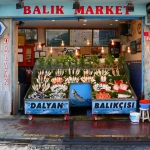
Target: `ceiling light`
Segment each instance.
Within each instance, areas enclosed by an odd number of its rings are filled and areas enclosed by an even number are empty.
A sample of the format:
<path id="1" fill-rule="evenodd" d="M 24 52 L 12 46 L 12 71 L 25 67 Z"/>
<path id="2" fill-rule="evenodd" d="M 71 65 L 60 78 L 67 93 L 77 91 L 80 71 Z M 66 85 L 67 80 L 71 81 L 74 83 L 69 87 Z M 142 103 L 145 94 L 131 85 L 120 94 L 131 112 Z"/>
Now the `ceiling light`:
<path id="1" fill-rule="evenodd" d="M 74 2 L 73 5 L 73 9 L 79 9 L 80 7 L 80 2 L 79 4 L 78 0 Z"/>
<path id="2" fill-rule="evenodd" d="M 64 46 L 64 41 L 62 39 L 61 46 Z"/>
<path id="3" fill-rule="evenodd" d="M 131 50 L 129 46 L 128 45 L 127 52 L 129 55 L 131 52 Z"/>
<path id="4" fill-rule="evenodd" d="M 24 8 L 24 4 L 23 0 L 19 0 L 18 4 L 17 2 L 16 5 L 16 9 L 20 9 Z"/>
<path id="5" fill-rule="evenodd" d="M 111 45 L 114 46 L 114 44 L 115 44 L 113 39 L 112 38 Z"/>
<path id="6" fill-rule="evenodd" d="M 85 25 L 87 24 L 82 24 Z"/>
<path id="7" fill-rule="evenodd" d="M 54 21 L 56 20 L 51 20 Z"/>
<path id="8" fill-rule="evenodd" d="M 127 4 L 127 10 L 130 12 L 134 12 L 134 7 L 133 3 L 129 2 Z"/>
<path id="9" fill-rule="evenodd" d="M 114 20 L 117 21 L 119 20 Z"/>
<path id="10" fill-rule="evenodd" d="M 52 47 L 51 46 L 50 51 L 51 56 L 53 52 Z"/>
<path id="11" fill-rule="evenodd" d="M 79 54 L 78 49 L 75 50 L 75 55 L 78 56 Z"/>
<path id="12" fill-rule="evenodd" d="M 102 47 L 101 52 L 103 55 L 105 51 L 104 52 L 104 47 Z"/>
<path id="13" fill-rule="evenodd" d="M 42 47 L 40 42 L 38 45 L 39 49 L 40 48 Z"/>
<path id="14" fill-rule="evenodd" d="M 78 22 L 84 18 L 81 16 L 79 17 L 78 18 Z"/>
<path id="15" fill-rule="evenodd" d="M 90 44 L 90 42 L 87 38 L 87 43 L 86 43 L 88 47 Z"/>
<path id="16" fill-rule="evenodd" d="M 20 22 L 16 25 L 21 26 L 25 24 L 23 21 L 22 21 L 18 21 Z"/>

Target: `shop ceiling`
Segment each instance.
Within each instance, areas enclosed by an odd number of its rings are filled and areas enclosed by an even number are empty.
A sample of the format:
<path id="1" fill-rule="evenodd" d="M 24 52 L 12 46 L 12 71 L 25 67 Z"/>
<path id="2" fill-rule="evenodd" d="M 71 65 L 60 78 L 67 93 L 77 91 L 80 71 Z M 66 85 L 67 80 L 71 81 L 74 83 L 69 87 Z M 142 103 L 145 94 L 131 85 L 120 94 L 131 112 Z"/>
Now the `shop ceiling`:
<path id="1" fill-rule="evenodd" d="M 82 19 L 78 20 L 54 20 L 56 21 L 48 20 L 39 20 L 41 21 L 37 20 L 23 21 L 24 23 L 24 25 L 18 27 L 21 28 L 44 28 L 61 29 L 103 29 L 101 28 L 106 29 L 116 28 L 120 26 L 118 25 L 121 23 L 129 22 L 129 20 L 116 20 L 110 19 L 106 20 L 98 19 Z"/>
<path id="2" fill-rule="evenodd" d="M 91 28 L 89 29 L 95 28 L 99 29 L 100 28 L 115 28 L 119 26 L 119 24 L 125 21 L 127 21 L 127 19 L 123 18 L 87 18 L 89 17 L 84 18 L 83 16 L 77 16 L 79 17 L 69 18 L 63 18 L 63 20 L 59 19 L 60 18 L 46 19 L 44 21 L 42 17 L 42 19 L 30 20 L 26 20 L 22 19 L 22 20 L 25 24 L 19 28 L 58 28 L 64 28 L 62 29 L 69 28 L 77 28 L 86 29 Z M 14 9 L 16 4 L 19 0 L 4 0 L 6 1 L 0 0 L 0 5 L 10 5 L 14 4 Z M 146 4 L 150 2 L 150 0 L 131 0 L 130 2 L 132 2 L 134 4 Z M 101 3 L 103 4 L 112 3 L 112 0 L 92 0 L 93 3 L 97 3 L 97 4 Z M 113 0 L 113 3 L 119 4 L 120 3 L 125 3 L 129 2 L 130 1 L 124 0 Z M 79 4 L 82 5 L 82 3 L 91 3 L 91 0 L 77 0 L 81 3 Z M 24 0 L 24 5 L 26 2 L 31 3 L 35 3 L 35 0 Z M 74 2 L 74 0 L 63 0 L 63 3 L 67 3 Z M 36 0 L 36 3 L 41 3 L 41 0 Z M 49 0 L 49 2 L 56 2 L 56 0 Z M 48 0 L 42 0 L 42 3 L 46 2 Z M 134 20 L 134 18 L 129 18 L 129 20 Z M 114 21 L 117 19 L 119 21 Z M 57 0 L 57 1 L 61 1 L 62 2 L 61 0 Z M 56 20 L 54 21 L 51 20 Z"/>

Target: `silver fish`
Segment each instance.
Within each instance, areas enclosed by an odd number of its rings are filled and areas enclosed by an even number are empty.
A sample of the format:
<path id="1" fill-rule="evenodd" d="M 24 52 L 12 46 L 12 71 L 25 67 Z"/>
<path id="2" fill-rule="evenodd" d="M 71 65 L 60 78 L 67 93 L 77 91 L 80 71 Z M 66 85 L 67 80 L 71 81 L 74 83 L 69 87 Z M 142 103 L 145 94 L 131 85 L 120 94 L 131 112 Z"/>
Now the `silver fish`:
<path id="1" fill-rule="evenodd" d="M 72 89 L 72 92 L 74 96 L 78 101 L 83 102 L 84 101 L 83 97 L 82 97 L 77 93 L 75 89 Z"/>

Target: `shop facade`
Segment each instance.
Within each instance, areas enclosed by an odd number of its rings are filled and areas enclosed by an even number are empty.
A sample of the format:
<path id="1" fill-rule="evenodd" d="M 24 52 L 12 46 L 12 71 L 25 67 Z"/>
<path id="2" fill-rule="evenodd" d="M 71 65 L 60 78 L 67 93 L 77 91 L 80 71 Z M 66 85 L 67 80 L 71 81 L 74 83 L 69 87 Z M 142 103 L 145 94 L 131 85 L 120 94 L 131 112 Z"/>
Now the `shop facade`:
<path id="1" fill-rule="evenodd" d="M 18 81 L 18 27 L 17 22 L 21 20 L 40 20 L 49 19 L 47 20 L 56 19 L 60 20 L 73 19 L 78 19 L 78 17 L 82 16 L 87 19 L 101 19 L 108 18 L 129 20 L 134 19 L 136 20 L 141 19 L 142 21 L 142 29 L 141 36 L 142 50 L 138 57 L 141 57 L 142 73 L 142 82 L 141 84 L 142 88 L 142 92 L 144 92 L 146 98 L 148 99 L 148 95 L 149 91 L 148 84 L 150 81 L 148 78 L 149 70 L 149 64 L 148 60 L 149 50 L 149 41 L 144 36 L 144 32 L 149 32 L 149 30 L 146 19 L 147 14 L 146 13 L 146 4 L 134 5 L 134 12 L 128 12 L 126 8 L 126 3 L 119 4 L 115 4 L 97 5 L 97 3 L 90 3 L 82 2 L 80 10 L 76 10 L 72 9 L 72 2 L 53 2 L 53 5 L 47 1 L 43 2 L 39 2 L 35 4 L 34 2 L 25 2 L 23 9 L 16 9 L 14 4 L 7 6 L 1 6 L 0 13 L 1 11 L 1 20 L 5 25 L 7 27 L 0 39 L 1 51 L 1 61 L 2 71 L 0 81 L 0 89 L 1 87 L 0 96 L 0 104 L 1 109 L 0 110 L 0 114 L 16 114 L 19 108 Z M 128 60 L 131 57 L 127 56 Z"/>

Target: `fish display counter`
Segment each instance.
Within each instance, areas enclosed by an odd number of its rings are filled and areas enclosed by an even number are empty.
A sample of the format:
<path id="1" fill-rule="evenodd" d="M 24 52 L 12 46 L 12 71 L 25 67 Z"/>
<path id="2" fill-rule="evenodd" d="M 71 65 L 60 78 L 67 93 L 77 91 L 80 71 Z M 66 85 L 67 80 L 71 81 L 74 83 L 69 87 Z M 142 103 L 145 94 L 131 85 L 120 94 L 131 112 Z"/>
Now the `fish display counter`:
<path id="1" fill-rule="evenodd" d="M 92 102 L 92 93 L 91 84 L 86 82 L 80 82 L 85 80 L 85 81 L 93 79 L 94 78 L 88 78 L 84 79 L 81 74 L 85 74 L 85 71 L 79 69 L 72 69 L 68 68 L 70 69 L 63 69 L 43 70 L 38 70 L 30 88 L 29 89 L 25 97 L 25 114 L 28 114 L 30 119 L 32 120 L 34 114 L 61 114 L 65 115 L 65 120 L 69 119 L 68 118 L 69 112 L 70 107 L 91 106 Z M 86 72 L 88 71 L 87 69 Z"/>
<path id="2" fill-rule="evenodd" d="M 132 88 L 126 75 L 127 74 L 121 74 L 121 71 L 117 68 L 113 68 L 108 72 L 106 74 L 105 70 L 103 73 L 104 73 L 102 77 L 100 74 L 100 82 L 93 85 L 93 89 L 94 97 L 92 100 L 92 113 L 95 121 L 96 119 L 97 121 L 97 115 L 100 114 L 130 114 L 130 112 L 134 112 L 137 111 L 137 98 Z M 99 74 L 101 72 L 98 72 L 95 74 Z"/>
<path id="3" fill-rule="evenodd" d="M 92 109 L 92 113 L 94 117 L 94 120 L 96 120 L 98 114 L 128 114 L 132 111 L 136 111 L 137 103 L 137 98 L 131 86 L 123 67 L 119 67 L 119 65 L 114 65 L 111 67 L 97 67 L 93 68 L 90 66 L 86 68 L 82 68 L 74 67 L 70 68 L 46 69 L 37 69 L 34 71 L 34 75 L 32 83 L 24 99 L 25 109 L 25 114 L 29 114 L 31 119 L 33 118 L 32 114 L 61 114 L 65 115 L 65 120 L 67 120 L 70 114 L 70 109 L 73 107 L 88 107 Z"/>

